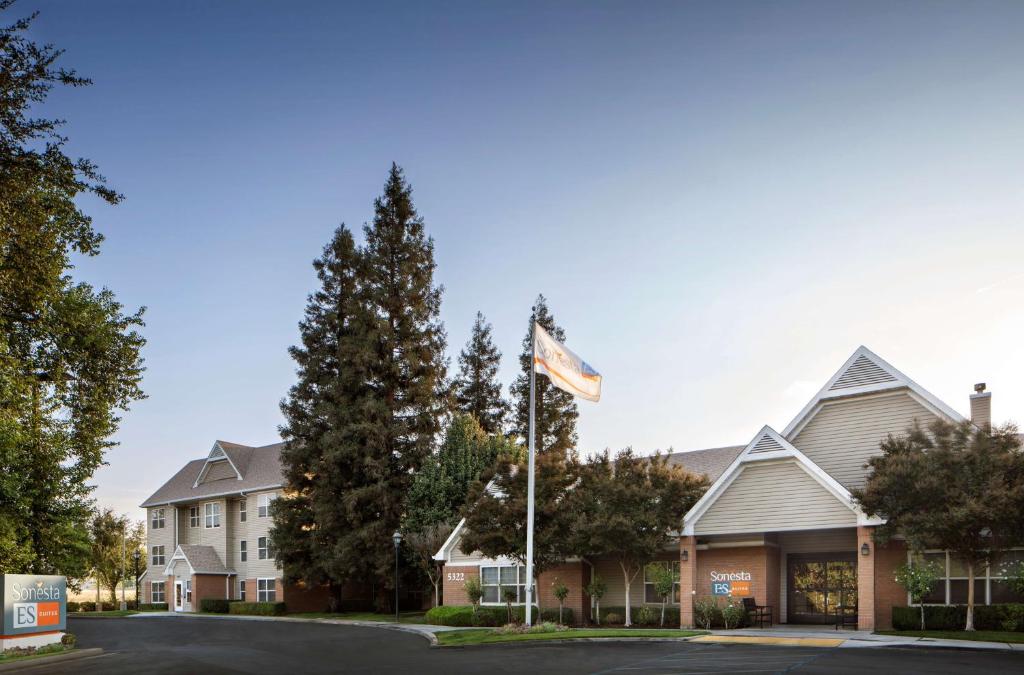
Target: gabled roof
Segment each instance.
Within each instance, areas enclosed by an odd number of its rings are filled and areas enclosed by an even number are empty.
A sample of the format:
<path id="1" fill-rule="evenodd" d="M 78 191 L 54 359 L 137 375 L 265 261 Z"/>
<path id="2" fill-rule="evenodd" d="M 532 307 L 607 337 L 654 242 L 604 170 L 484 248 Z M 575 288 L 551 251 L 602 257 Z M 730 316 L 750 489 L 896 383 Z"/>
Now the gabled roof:
<path id="1" fill-rule="evenodd" d="M 730 465 L 715 481 L 703 496 L 684 517 L 683 528 L 683 535 L 693 535 L 696 523 L 723 494 L 742 471 L 743 466 L 751 463 L 784 459 L 789 459 L 795 462 L 840 502 L 857 514 L 857 522 L 861 525 L 876 525 L 882 523 L 880 519 L 867 517 L 853 500 L 848 490 L 825 472 L 776 431 L 766 424 L 742 450 Z"/>
<path id="2" fill-rule="evenodd" d="M 187 502 L 205 498 L 233 495 L 259 490 L 281 488 L 284 483 L 280 455 L 285 443 L 278 443 L 260 447 L 251 447 L 218 440 L 206 458 L 190 461 L 139 506 L 143 508 L 175 503 Z M 240 477 L 201 482 L 201 478 L 210 461 L 228 460 Z"/>
<path id="3" fill-rule="evenodd" d="M 184 560 L 189 566 L 192 574 L 210 574 L 231 575 L 236 574 L 234 570 L 226 567 L 221 560 L 212 546 L 204 545 L 193 545 L 179 544 L 165 567 L 164 574 L 168 575 L 172 574 L 175 561 Z"/>
<path id="4" fill-rule="evenodd" d="M 744 448 L 743 444 L 709 449 L 670 453 L 667 457 L 669 464 L 682 467 L 691 473 L 699 475 L 704 475 L 712 482 L 718 478 L 730 465 Z"/>
<path id="5" fill-rule="evenodd" d="M 224 442 L 217 440 L 214 444 L 208 456 L 193 485 L 193 488 L 197 487 L 204 479 L 212 463 L 217 462 L 226 462 L 234 472 L 237 480 L 242 480 L 243 475 L 235 463 L 227 453 L 222 445 Z"/>
<path id="6" fill-rule="evenodd" d="M 962 416 L 900 371 L 866 347 L 860 346 L 790 423 L 785 428 L 781 435 L 792 441 L 824 403 L 832 400 L 872 393 L 905 389 L 926 408 L 937 415 L 954 422 L 964 421 Z"/>

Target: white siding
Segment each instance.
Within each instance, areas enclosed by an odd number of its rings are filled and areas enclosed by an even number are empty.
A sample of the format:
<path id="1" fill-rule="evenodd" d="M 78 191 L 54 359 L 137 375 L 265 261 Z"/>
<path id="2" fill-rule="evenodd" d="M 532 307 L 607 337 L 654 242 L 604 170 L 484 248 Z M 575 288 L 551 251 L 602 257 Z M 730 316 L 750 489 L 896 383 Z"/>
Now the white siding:
<path id="1" fill-rule="evenodd" d="M 152 566 L 152 546 L 164 545 L 165 564 L 169 561 L 174 552 L 174 507 L 168 505 L 164 508 L 164 528 L 152 529 L 152 514 L 156 509 L 148 509 L 146 522 L 147 532 L 146 560 L 147 570 L 146 580 L 154 580 L 158 581 L 164 579 L 164 565 Z"/>
<path id="2" fill-rule="evenodd" d="M 248 522 L 240 522 L 239 507 L 240 500 L 231 500 L 229 506 L 228 553 L 228 559 L 224 563 L 229 567 L 234 568 L 240 579 L 246 579 L 247 567 L 248 563 L 240 561 L 240 542 L 248 539 Z M 251 518 L 254 513 L 250 510 L 247 517 Z"/>
<path id="3" fill-rule="evenodd" d="M 226 564 L 228 531 L 226 525 L 227 501 L 223 498 L 199 501 L 183 507 L 181 517 L 184 523 L 184 535 L 179 543 L 194 545 L 203 545 L 212 546 L 221 560 Z M 216 503 L 220 505 L 220 528 L 205 528 L 205 510 L 204 505 L 208 503 Z M 189 527 L 189 506 L 197 506 L 199 510 L 199 527 Z"/>
<path id="4" fill-rule="evenodd" d="M 248 560 L 246 574 L 246 578 L 279 577 L 280 573 L 275 559 L 258 560 L 258 537 L 268 537 L 274 519 L 269 515 L 261 518 L 258 514 L 258 498 L 260 494 L 279 495 L 278 491 L 265 491 L 257 493 L 248 493 L 248 509 L 247 522 Z M 249 592 L 247 587 L 247 599 Z M 255 594 L 255 588 L 251 591 Z"/>
<path id="5" fill-rule="evenodd" d="M 741 472 L 695 524 L 696 535 L 771 531 L 828 527 L 856 526 L 856 515 L 791 459 L 777 462 L 761 462 L 744 465 Z"/>
<path id="6" fill-rule="evenodd" d="M 897 435 L 903 432 L 918 419 L 922 425 L 930 424 L 936 417 L 906 392 L 899 393 L 858 397 L 826 403 L 793 440 L 793 444 L 815 463 L 847 488 L 861 488 L 865 483 L 867 472 L 864 466 L 869 458 L 881 453 L 879 446 L 889 433 Z"/>

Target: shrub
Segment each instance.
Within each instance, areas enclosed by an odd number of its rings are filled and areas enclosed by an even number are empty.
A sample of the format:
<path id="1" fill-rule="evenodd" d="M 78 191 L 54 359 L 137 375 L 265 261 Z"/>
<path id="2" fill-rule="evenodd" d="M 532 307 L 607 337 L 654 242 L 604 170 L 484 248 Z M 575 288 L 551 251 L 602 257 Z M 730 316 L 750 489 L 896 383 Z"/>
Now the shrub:
<path id="1" fill-rule="evenodd" d="M 483 596 L 483 590 L 479 578 L 475 577 L 469 577 L 464 584 L 464 590 L 472 605 L 478 606 Z"/>
<path id="2" fill-rule="evenodd" d="M 715 625 L 719 625 L 723 623 L 721 609 L 719 608 L 716 600 L 712 598 L 702 598 L 694 601 L 694 617 L 697 624 L 706 630 L 710 630 Z"/>
<path id="3" fill-rule="evenodd" d="M 96 605 L 95 601 L 81 601 L 76 604 L 77 606 L 75 611 L 81 612 L 92 611 L 96 611 Z M 70 609 L 67 611 L 71 611 Z"/>
<path id="4" fill-rule="evenodd" d="M 475 609 L 471 606 L 443 605 L 429 609 L 426 614 L 426 622 L 433 625 L 440 625 L 462 627 L 498 627 L 511 623 L 524 623 L 525 612 L 523 606 L 512 606 L 512 621 L 508 622 L 508 609 L 504 606 L 482 606 Z M 538 618 L 536 607 L 533 614 L 535 621 L 542 622 L 546 621 L 558 623 L 558 608 L 544 609 Z M 574 617 L 573 611 L 569 608 L 563 608 L 563 618 L 566 623 L 571 623 Z"/>
<path id="5" fill-rule="evenodd" d="M 164 603 L 143 603 L 138 606 L 140 611 L 168 611 L 168 605 L 165 601 Z"/>
<path id="6" fill-rule="evenodd" d="M 286 606 L 284 602 L 251 602 L 233 601 L 229 603 L 229 614 L 250 615 L 273 616 L 285 615 L 286 611 Z"/>
<path id="7" fill-rule="evenodd" d="M 426 612 L 425 619 L 428 624 L 461 627 L 474 626 L 474 614 L 473 607 L 463 606 L 442 605 L 431 608 Z"/>
<path id="8" fill-rule="evenodd" d="M 601 606 L 598 623 L 604 623 L 608 621 L 608 614 L 614 614 L 619 617 L 617 621 L 612 623 L 623 623 L 625 614 L 625 606 Z M 665 626 L 676 627 L 680 626 L 680 611 L 678 606 L 668 606 L 665 612 Z M 638 617 L 640 612 L 646 608 L 656 612 L 658 617 L 654 623 L 660 622 L 660 605 L 652 605 L 648 606 L 643 605 L 631 607 L 631 618 L 634 624 L 640 624 Z"/>
<path id="9" fill-rule="evenodd" d="M 633 622 L 639 625 L 651 625 L 659 623 L 660 619 L 660 612 L 653 607 L 649 606 L 642 606 L 631 612 L 631 618 Z"/>
<path id="10" fill-rule="evenodd" d="M 67 649 L 70 649 L 74 647 L 76 642 L 76 636 L 72 633 L 65 633 L 61 638 L 61 645 Z"/>
<path id="11" fill-rule="evenodd" d="M 200 602 L 200 609 L 202 612 L 215 613 L 229 613 L 229 602 L 227 599 L 213 598 L 203 598 Z"/>
<path id="12" fill-rule="evenodd" d="M 621 625 L 624 621 L 623 616 L 615 612 L 609 612 L 604 615 L 604 622 L 608 624 L 615 625 Z"/>
<path id="13" fill-rule="evenodd" d="M 66 606 L 66 612 L 70 613 L 79 611 L 79 607 L 80 603 L 75 601 L 67 601 Z"/>
<path id="14" fill-rule="evenodd" d="M 737 628 L 743 622 L 747 615 L 746 611 L 741 604 L 735 604 L 731 602 L 721 609 L 721 613 L 723 626 L 727 629 Z"/>
<path id="15" fill-rule="evenodd" d="M 966 608 L 962 606 L 925 606 L 925 624 L 927 630 L 963 630 L 966 620 Z M 916 607 L 894 607 L 892 615 L 893 629 L 898 630 L 920 630 L 920 609 Z M 984 606 L 975 607 L 976 611 Z"/>

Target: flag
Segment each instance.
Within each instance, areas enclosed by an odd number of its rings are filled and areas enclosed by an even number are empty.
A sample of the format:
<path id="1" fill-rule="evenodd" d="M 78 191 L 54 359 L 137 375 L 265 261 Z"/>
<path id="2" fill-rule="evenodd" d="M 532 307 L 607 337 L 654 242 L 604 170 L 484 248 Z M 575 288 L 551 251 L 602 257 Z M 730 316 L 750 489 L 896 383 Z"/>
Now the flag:
<path id="1" fill-rule="evenodd" d="M 534 332 L 534 367 L 536 372 L 547 376 L 556 387 L 585 400 L 597 402 L 600 398 L 602 377 L 595 370 L 569 349 L 552 338 L 541 325 L 535 323 Z"/>

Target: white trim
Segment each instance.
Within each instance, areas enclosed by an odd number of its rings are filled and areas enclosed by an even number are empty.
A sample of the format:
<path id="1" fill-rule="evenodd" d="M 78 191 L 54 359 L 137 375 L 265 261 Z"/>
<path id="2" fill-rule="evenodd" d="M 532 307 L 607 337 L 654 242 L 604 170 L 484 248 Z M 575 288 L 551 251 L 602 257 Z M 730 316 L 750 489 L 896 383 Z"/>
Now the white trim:
<path id="1" fill-rule="evenodd" d="M 180 560 L 184 560 L 188 566 L 190 576 L 195 574 L 196 572 L 191 563 L 188 559 L 181 547 L 181 545 L 178 545 L 171 557 L 167 562 L 164 569 L 165 576 L 171 576 L 173 572 L 174 563 Z"/>
<path id="2" fill-rule="evenodd" d="M 166 595 L 167 593 L 166 580 L 160 581 L 153 580 L 149 582 L 151 586 L 150 593 L 150 604 L 161 602 L 167 602 Z M 164 599 L 159 601 L 155 600 L 153 596 L 154 595 L 153 588 L 157 584 L 163 584 L 163 593 Z"/>
<path id="3" fill-rule="evenodd" d="M 144 503 L 139 508 L 148 508 L 158 505 L 169 505 L 178 504 L 219 497 L 236 496 L 244 496 L 248 493 L 270 490 L 278 490 L 284 488 L 284 484 L 274 484 L 270 485 L 217 493 L 198 495 L 194 495 L 177 499 L 158 502 L 152 504 Z"/>
<path id="4" fill-rule="evenodd" d="M 193 485 L 193 489 L 197 488 L 202 481 L 206 474 L 210 463 L 216 461 L 226 460 L 235 472 L 237 481 L 243 480 L 241 473 L 233 462 L 228 454 L 219 443 L 219 441 L 215 441 L 213 447 L 207 457 Z"/>
<path id="5" fill-rule="evenodd" d="M 848 490 L 768 425 L 765 425 L 745 447 L 731 464 L 684 517 L 682 535 L 693 536 L 695 532 L 695 525 L 728 488 L 742 473 L 746 465 L 769 461 L 794 463 L 834 496 L 837 500 L 856 514 L 858 525 L 877 525 L 885 522 L 878 517 L 868 518 L 854 501 Z M 767 452 L 753 452 L 756 445 L 767 436 L 780 445 L 783 450 Z M 807 530 L 814 527 L 799 526 L 792 528 L 772 528 L 772 531 Z"/>
<path id="6" fill-rule="evenodd" d="M 789 424 L 783 429 L 782 436 L 792 440 L 819 410 L 822 402 L 871 393 L 897 390 L 907 388 L 926 408 L 954 422 L 963 422 L 965 418 L 903 373 L 863 345 L 857 349 Z M 897 381 L 848 388 L 832 391 L 830 389 L 862 355 L 891 376 Z"/>
<path id="7" fill-rule="evenodd" d="M 463 517 L 438 551 L 432 558 L 437 561 L 451 562 L 450 555 L 451 549 L 459 536 L 466 521 Z"/>
<path id="8" fill-rule="evenodd" d="M 257 584 L 256 589 L 256 602 L 277 602 L 276 591 L 276 584 L 277 578 L 273 577 L 256 577 Z M 260 600 L 260 590 L 259 586 L 261 581 L 270 581 L 272 585 L 272 590 L 274 593 L 274 600 Z M 272 592 L 268 589 L 262 592 L 266 593 Z"/>

